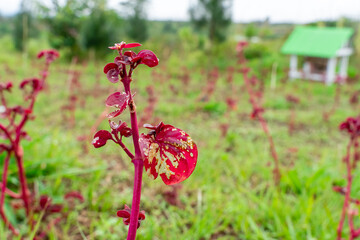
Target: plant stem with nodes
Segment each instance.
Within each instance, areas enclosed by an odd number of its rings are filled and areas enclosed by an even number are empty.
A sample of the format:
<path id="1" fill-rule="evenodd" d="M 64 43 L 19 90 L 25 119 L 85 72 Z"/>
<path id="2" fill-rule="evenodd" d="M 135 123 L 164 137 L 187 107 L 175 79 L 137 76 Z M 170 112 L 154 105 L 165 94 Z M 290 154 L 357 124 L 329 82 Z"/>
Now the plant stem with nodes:
<path id="1" fill-rule="evenodd" d="M 135 155 L 132 159 L 134 166 L 135 170 L 134 177 L 133 198 L 132 202 L 130 220 L 130 224 L 128 232 L 127 240 L 135 240 L 138 223 L 138 218 L 140 210 L 141 191 L 142 183 L 143 166 L 143 161 L 139 143 L 139 132 L 137 119 L 136 108 L 132 94 L 130 89 L 131 77 L 132 70 L 130 70 L 128 77 L 126 74 L 125 64 L 122 69 L 125 69 L 125 76 L 122 80 L 124 86 L 125 92 L 129 97 L 129 104 L 131 123 L 132 135 L 135 153 Z"/>

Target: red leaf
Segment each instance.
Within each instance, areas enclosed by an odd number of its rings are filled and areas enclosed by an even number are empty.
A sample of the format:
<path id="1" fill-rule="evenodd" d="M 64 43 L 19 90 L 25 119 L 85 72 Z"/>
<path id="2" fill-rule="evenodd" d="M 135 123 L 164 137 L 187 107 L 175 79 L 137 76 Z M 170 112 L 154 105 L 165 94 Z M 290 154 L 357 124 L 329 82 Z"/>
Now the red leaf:
<path id="1" fill-rule="evenodd" d="M 119 70 L 114 68 L 110 69 L 109 69 L 106 74 L 109 81 L 113 83 L 115 83 L 119 81 Z M 105 72 L 105 69 L 104 70 Z"/>
<path id="2" fill-rule="evenodd" d="M 147 173 L 151 178 L 156 179 L 159 174 L 165 184 L 170 185 L 178 183 L 188 178 L 194 170 L 197 162 L 198 153 L 196 145 L 188 134 L 181 130 L 170 125 L 167 125 L 160 123 L 155 130 L 150 131 L 148 135 L 142 134 L 139 142 L 144 158 L 144 165 Z"/>
<path id="3" fill-rule="evenodd" d="M 68 192 L 64 197 L 64 199 L 70 199 L 72 198 L 77 199 L 81 202 L 84 202 L 84 198 L 80 192 L 74 191 L 70 191 L 72 192 Z"/>
<path id="4" fill-rule="evenodd" d="M 52 204 L 54 205 L 50 205 L 47 210 L 52 213 L 58 213 L 62 211 L 63 207 L 63 205 L 61 204 Z"/>
<path id="5" fill-rule="evenodd" d="M 41 88 L 41 84 L 39 79 L 35 78 L 30 78 L 32 79 L 26 79 L 21 82 L 19 86 L 21 88 L 19 89 L 23 89 L 28 85 L 30 85 L 32 89 L 32 91 L 39 90 Z"/>
<path id="6" fill-rule="evenodd" d="M 120 210 L 117 212 L 117 216 L 123 218 L 129 218 L 131 213 L 131 210 L 126 204 L 124 210 Z"/>
<path id="7" fill-rule="evenodd" d="M 104 146 L 108 140 L 113 140 L 112 136 L 109 131 L 104 130 L 100 130 L 94 135 L 94 139 L 93 139 L 92 143 L 96 149 L 97 148 Z"/>
<path id="8" fill-rule="evenodd" d="M 49 207 L 49 204 L 50 206 L 52 200 L 51 199 L 50 197 L 46 195 L 43 195 L 40 197 L 39 204 L 41 208 L 41 209 L 45 209 L 45 208 Z"/>
<path id="9" fill-rule="evenodd" d="M 58 58 L 59 57 L 59 53 L 58 51 L 54 49 L 49 49 L 51 50 L 43 50 L 38 53 L 37 58 L 39 59 L 43 57 L 47 58 L 46 59 L 46 61 L 51 62 Z"/>
<path id="10" fill-rule="evenodd" d="M 115 63 L 109 63 L 105 65 L 104 70 L 103 70 L 106 75 L 108 71 L 112 69 L 118 69 L 118 65 Z"/>
<path id="11" fill-rule="evenodd" d="M 12 82 L 9 82 L 5 83 L 0 83 L 0 91 L 7 90 L 5 91 L 10 91 L 13 85 Z"/>
<path id="12" fill-rule="evenodd" d="M 126 122 L 119 121 L 119 124 L 116 123 L 110 120 L 109 119 L 109 124 L 112 130 L 113 135 L 114 133 L 116 134 L 120 133 L 120 135 L 126 137 L 130 137 L 132 134 L 131 128 L 127 127 L 127 126 Z"/>
<path id="13" fill-rule="evenodd" d="M 152 51 L 148 50 L 143 50 L 138 53 L 138 57 L 142 58 L 141 59 L 141 62 L 139 63 L 147 65 L 149 67 L 153 67 L 157 66 L 159 61 L 155 54 Z"/>
<path id="14" fill-rule="evenodd" d="M 121 114 L 126 108 L 128 104 L 130 97 L 125 93 L 115 92 L 108 97 L 106 101 L 106 106 L 109 106 L 118 108 L 119 109 L 113 112 L 108 115 L 108 118 L 113 118 Z"/>
<path id="15" fill-rule="evenodd" d="M 126 44 L 122 47 L 125 48 L 132 48 L 142 46 L 140 43 L 129 43 L 127 44 Z"/>

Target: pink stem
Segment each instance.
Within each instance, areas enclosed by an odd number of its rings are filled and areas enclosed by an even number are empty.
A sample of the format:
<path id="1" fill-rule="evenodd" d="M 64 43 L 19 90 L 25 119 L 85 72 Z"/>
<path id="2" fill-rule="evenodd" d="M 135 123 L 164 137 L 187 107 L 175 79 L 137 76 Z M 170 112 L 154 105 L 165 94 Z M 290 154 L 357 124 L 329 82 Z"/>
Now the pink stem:
<path id="1" fill-rule="evenodd" d="M 260 111 L 257 115 L 258 121 L 259 121 L 261 125 L 263 130 L 267 137 L 269 142 L 271 154 L 274 161 L 274 165 L 273 173 L 275 184 L 278 185 L 281 178 L 281 174 L 280 170 L 278 157 L 273 139 L 269 131 L 266 120 L 265 120 L 261 113 Z M 247 77 L 245 73 L 243 75 L 246 88 L 248 92 L 253 109 L 261 109 L 259 105 L 256 100 Z"/>
<path id="2" fill-rule="evenodd" d="M 4 202 L 6 191 L 7 178 L 7 174 L 11 152 L 8 151 L 6 157 L 5 156 L 4 167 L 2 177 L 2 183 L 3 183 L 1 187 L 0 206 L 0 214 L 6 226 L 8 226 L 11 231 L 16 235 L 18 235 L 18 232 L 12 225 L 8 220 L 4 212 Z"/>
<path id="3" fill-rule="evenodd" d="M 7 173 L 9 164 L 9 160 L 11 155 L 11 152 L 7 152 L 6 158 L 5 158 L 3 171 L 2 178 L 1 194 L 0 201 L 0 207 L 1 211 L 3 210 L 5 195 L 6 191 L 7 179 Z"/>
<path id="4" fill-rule="evenodd" d="M 135 169 L 134 181 L 133 194 L 133 198 L 132 202 L 130 220 L 130 224 L 128 232 L 127 240 L 135 240 L 138 223 L 138 218 L 140 209 L 141 191 L 142 181 L 143 165 L 143 161 L 139 143 L 139 132 L 135 104 L 131 93 L 130 86 L 131 78 L 126 75 L 122 80 L 124 86 L 125 92 L 130 96 L 129 103 L 131 121 L 131 125 L 133 141 L 135 151 L 135 155 L 132 161 L 134 165 Z"/>
<path id="5" fill-rule="evenodd" d="M 134 157 L 134 156 L 130 151 L 125 145 L 122 141 L 121 138 L 118 137 L 118 134 L 115 134 L 114 136 L 116 141 L 115 142 L 120 145 L 125 152 L 129 157 L 131 159 L 135 158 Z"/>
<path id="6" fill-rule="evenodd" d="M 14 192 L 11 190 L 7 188 L 5 190 L 5 194 L 6 194 L 15 199 L 17 199 L 21 198 L 21 194 Z M 1 181 L 0 183 L 0 187 L 1 189 L 3 185 Z"/>
<path id="7" fill-rule="evenodd" d="M 17 162 L 18 168 L 19 179 L 20 181 L 22 198 L 23 200 L 27 215 L 29 216 L 30 212 L 30 200 L 28 195 L 29 191 L 27 185 L 26 177 L 25 174 L 25 170 L 23 164 L 23 154 L 21 146 L 17 145 L 17 146 L 15 149 L 15 157 Z"/>
<path id="8" fill-rule="evenodd" d="M 119 141 L 118 143 L 129 157 L 132 159 L 134 159 L 134 156 L 130 151 L 124 144 L 123 142 Z"/>
<path id="9" fill-rule="evenodd" d="M 339 224 L 337 230 L 337 240 L 341 240 L 342 239 L 341 237 L 344 223 L 347 211 L 348 211 L 350 199 L 350 196 L 352 181 L 351 165 L 350 160 L 350 153 L 351 147 L 353 144 L 354 139 L 352 137 L 348 145 L 347 146 L 347 152 L 345 157 L 345 161 L 347 169 L 347 184 L 346 188 L 344 204 L 343 205 L 342 212 Z"/>

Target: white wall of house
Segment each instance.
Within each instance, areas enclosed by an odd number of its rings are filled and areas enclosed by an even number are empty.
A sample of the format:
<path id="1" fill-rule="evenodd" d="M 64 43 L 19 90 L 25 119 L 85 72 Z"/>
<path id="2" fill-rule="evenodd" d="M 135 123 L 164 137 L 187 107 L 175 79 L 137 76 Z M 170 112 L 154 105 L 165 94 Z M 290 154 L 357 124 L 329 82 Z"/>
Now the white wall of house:
<path id="1" fill-rule="evenodd" d="M 341 78 L 343 80 L 347 78 L 347 73 L 349 57 L 354 51 L 349 47 L 349 43 L 345 43 L 343 47 L 339 49 L 334 57 L 328 58 L 326 72 L 323 74 L 315 73 L 311 73 L 309 62 L 305 62 L 302 68 L 302 71 L 299 71 L 298 66 L 298 55 L 291 55 L 290 59 L 289 80 L 300 79 L 307 79 L 317 81 L 325 81 L 326 85 L 330 85 L 335 82 L 337 78 Z M 339 70 L 338 74 L 336 74 L 336 69 L 338 62 L 340 63 Z M 339 59 L 339 61 L 336 60 Z"/>

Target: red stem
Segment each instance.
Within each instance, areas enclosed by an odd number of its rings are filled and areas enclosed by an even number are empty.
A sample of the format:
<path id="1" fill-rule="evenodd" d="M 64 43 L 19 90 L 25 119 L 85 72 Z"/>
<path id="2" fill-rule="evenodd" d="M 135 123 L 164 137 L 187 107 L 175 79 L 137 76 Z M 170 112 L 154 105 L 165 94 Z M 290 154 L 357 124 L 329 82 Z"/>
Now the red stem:
<path id="1" fill-rule="evenodd" d="M 6 189 L 7 179 L 7 174 L 11 152 L 7 150 L 7 154 L 4 161 L 4 165 L 2 177 L 1 195 L 0 198 L 0 214 L 6 226 L 8 226 L 11 231 L 16 235 L 18 235 L 18 232 L 12 225 L 8 220 L 5 214 L 4 209 L 4 201 L 7 188 Z"/>
<path id="2" fill-rule="evenodd" d="M 118 137 L 118 134 L 114 134 L 115 140 L 116 140 L 115 142 L 120 145 L 125 152 L 129 157 L 131 159 L 135 158 L 134 157 L 134 156 L 130 151 L 125 145 L 122 141 L 121 138 Z"/>
<path id="3" fill-rule="evenodd" d="M 271 154 L 274 161 L 274 166 L 273 173 L 275 184 L 278 185 L 281 178 L 281 174 L 280 172 L 278 156 L 276 151 L 274 142 L 269 130 L 268 127 L 267 123 L 263 116 L 261 111 L 260 110 L 257 114 L 257 118 L 261 125 L 263 130 L 267 137 L 269 142 Z M 245 84 L 250 98 L 250 101 L 252 105 L 254 110 L 258 109 L 262 109 L 257 102 L 249 82 L 247 77 L 245 73 L 243 75 Z"/>
<path id="4" fill-rule="evenodd" d="M 141 191 L 142 181 L 143 165 L 143 161 L 139 143 L 139 132 L 135 104 L 131 93 L 130 86 L 131 78 L 126 75 L 125 72 L 125 76 L 122 80 L 124 87 L 125 91 L 128 95 L 130 99 L 129 100 L 129 105 L 131 121 L 131 125 L 133 141 L 135 151 L 135 155 L 132 161 L 134 165 L 135 169 L 132 206 L 131 207 L 130 224 L 128 232 L 127 240 L 135 240 L 138 223 L 138 218 L 140 209 Z"/>
<path id="5" fill-rule="evenodd" d="M 7 154 L 4 161 L 4 165 L 2 177 L 1 195 L 0 200 L 0 210 L 3 211 L 4 202 L 6 189 L 7 181 L 7 173 L 9 164 L 9 160 L 11 155 L 11 152 L 7 152 Z"/>
<path id="6" fill-rule="evenodd" d="M 25 171 L 23 163 L 23 151 L 21 147 L 22 146 L 16 145 L 18 146 L 14 149 L 15 151 L 15 156 L 17 163 L 18 167 L 18 171 L 20 183 L 22 197 L 26 211 L 27 216 L 29 216 L 30 212 L 30 206 L 29 191 L 27 185 L 26 177 L 25 175 Z"/>
<path id="7" fill-rule="evenodd" d="M 347 169 L 347 184 L 346 188 L 344 204 L 343 205 L 342 212 L 339 224 L 337 230 L 337 240 L 341 240 L 342 239 L 341 237 L 344 223 L 347 211 L 348 211 L 350 199 L 350 195 L 352 182 L 352 175 L 351 170 L 350 155 L 351 147 L 353 144 L 354 138 L 352 137 L 348 145 L 347 146 L 347 150 L 345 158 L 345 162 Z"/>
<path id="8" fill-rule="evenodd" d="M 118 143 L 129 157 L 132 159 L 134 159 L 134 156 L 130 151 L 124 144 L 123 142 L 119 141 Z"/>

